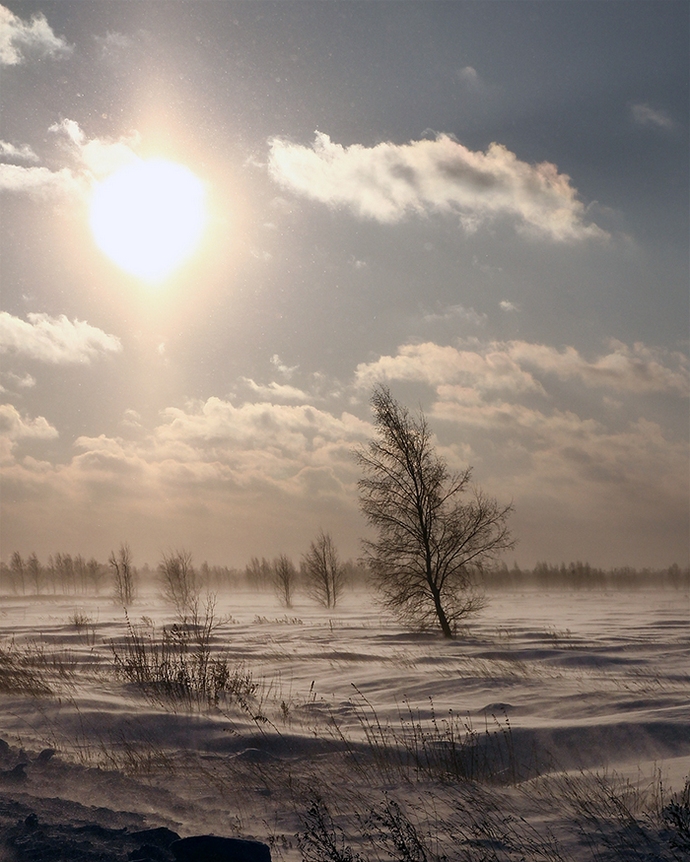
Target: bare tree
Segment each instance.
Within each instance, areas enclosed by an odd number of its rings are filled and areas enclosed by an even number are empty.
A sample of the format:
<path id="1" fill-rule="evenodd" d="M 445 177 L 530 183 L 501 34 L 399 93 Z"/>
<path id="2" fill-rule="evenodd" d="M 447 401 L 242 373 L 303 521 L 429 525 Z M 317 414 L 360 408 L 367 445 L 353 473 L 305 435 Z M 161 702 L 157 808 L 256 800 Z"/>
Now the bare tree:
<path id="1" fill-rule="evenodd" d="M 126 608 L 134 602 L 135 592 L 135 570 L 132 563 L 132 555 L 128 544 L 122 543 L 117 553 L 112 550 L 108 563 L 114 578 L 115 598 Z"/>
<path id="2" fill-rule="evenodd" d="M 56 575 L 59 580 L 63 595 L 74 591 L 74 562 L 70 554 L 57 552 L 54 559 L 54 564 Z"/>
<path id="3" fill-rule="evenodd" d="M 16 593 L 21 589 L 22 594 L 25 594 L 26 589 L 25 580 L 25 563 L 19 552 L 15 551 L 12 555 L 10 561 L 10 570 L 13 583 L 13 588 Z"/>
<path id="4" fill-rule="evenodd" d="M 96 594 L 98 595 L 100 591 L 100 585 L 103 578 L 107 573 L 107 569 L 103 566 L 93 557 L 91 557 L 86 564 L 89 581 L 92 583 Z"/>
<path id="5" fill-rule="evenodd" d="M 198 614 L 198 606 L 201 589 L 200 580 L 192 563 L 192 554 L 184 549 L 164 554 L 158 569 L 164 598 L 175 608 L 178 617 L 183 621 L 193 618 Z"/>
<path id="6" fill-rule="evenodd" d="M 285 554 L 282 554 L 274 560 L 273 567 L 273 572 L 274 588 L 279 599 L 285 607 L 291 608 L 297 575 L 297 571 L 293 563 Z"/>
<path id="7" fill-rule="evenodd" d="M 78 582 L 79 591 L 83 594 L 87 592 L 88 580 L 88 570 L 86 561 L 81 554 L 77 554 L 74 558 L 73 563 L 74 570 L 75 586 Z"/>
<path id="8" fill-rule="evenodd" d="M 247 583 L 252 589 L 263 590 L 272 584 L 272 566 L 266 558 L 262 557 L 260 561 L 258 557 L 252 557 L 250 561 L 245 568 L 245 578 Z"/>
<path id="9" fill-rule="evenodd" d="M 321 531 L 315 540 L 311 544 L 309 552 L 303 556 L 303 567 L 308 591 L 319 603 L 328 608 L 335 607 L 345 585 L 345 574 L 330 534 Z"/>
<path id="10" fill-rule="evenodd" d="M 29 579 L 32 583 L 36 595 L 40 595 L 41 586 L 43 579 L 43 568 L 35 552 L 32 552 L 26 562 L 26 571 Z"/>
<path id="11" fill-rule="evenodd" d="M 361 508 L 367 520 L 379 532 L 376 540 L 364 542 L 365 558 L 381 593 L 383 603 L 405 621 L 421 627 L 439 625 L 445 637 L 454 637 L 459 620 L 483 607 L 483 600 L 474 587 L 474 575 L 501 551 L 514 546 L 506 522 L 513 506 L 502 506 L 471 485 L 471 468 L 452 474 L 443 459 L 436 454 L 424 414 L 413 418 L 406 408 L 394 400 L 386 386 L 376 386 L 371 397 L 377 437 L 355 454 L 364 474 L 359 483 Z"/>

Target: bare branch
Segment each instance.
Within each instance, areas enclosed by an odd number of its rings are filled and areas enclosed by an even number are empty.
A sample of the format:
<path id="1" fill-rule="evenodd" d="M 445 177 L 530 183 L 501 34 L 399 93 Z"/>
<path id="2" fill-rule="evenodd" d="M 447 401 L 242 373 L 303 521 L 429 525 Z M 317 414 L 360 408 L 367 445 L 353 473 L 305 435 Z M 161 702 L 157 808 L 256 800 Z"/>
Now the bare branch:
<path id="1" fill-rule="evenodd" d="M 444 460 L 436 454 L 424 414 L 414 418 L 407 409 L 394 400 L 386 386 L 376 386 L 371 399 L 378 437 L 354 454 L 364 474 L 359 483 L 361 509 L 366 519 L 378 532 L 377 540 L 363 542 L 366 562 L 372 571 L 385 606 L 396 612 L 404 621 L 420 626 L 439 625 L 445 637 L 453 637 L 458 621 L 484 606 L 473 586 L 475 572 L 513 544 L 506 522 L 513 506 L 502 506 L 478 489 L 470 489 L 471 467 L 455 474 L 450 472 Z M 465 502 L 462 496 L 471 491 L 472 498 Z"/>

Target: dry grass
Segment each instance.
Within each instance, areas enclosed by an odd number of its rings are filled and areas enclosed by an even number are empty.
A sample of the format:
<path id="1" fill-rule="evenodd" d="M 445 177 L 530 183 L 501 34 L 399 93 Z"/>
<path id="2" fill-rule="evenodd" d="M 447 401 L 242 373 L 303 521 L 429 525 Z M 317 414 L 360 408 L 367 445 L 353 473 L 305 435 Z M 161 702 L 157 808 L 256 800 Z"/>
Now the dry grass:
<path id="1" fill-rule="evenodd" d="M 407 782 L 433 781 L 445 784 L 472 782 L 515 784 L 532 770 L 517 761 L 510 722 L 506 715 L 487 719 L 483 730 L 476 730 L 469 717 L 460 717 L 450 710 L 442 717 L 436 715 L 434 704 L 430 699 L 430 717 L 426 719 L 408 703 L 398 710 L 397 721 L 383 721 L 369 700 L 355 687 L 356 696 L 351 699 L 353 710 L 366 742 L 364 748 L 353 744 L 336 720 L 332 718 L 332 725 L 337 736 L 348 744 L 354 765 L 361 770 L 370 772 L 373 764 L 384 782 L 399 780 Z"/>
<path id="2" fill-rule="evenodd" d="M 72 654 L 65 650 L 47 652 L 43 646 L 37 642 L 21 645 L 17 644 L 13 638 L 0 644 L 0 692 L 11 694 L 27 695 L 33 697 L 44 697 L 54 695 L 63 688 L 72 685 L 77 666 L 76 660 Z"/>
<path id="3" fill-rule="evenodd" d="M 206 709 L 233 702 L 246 706 L 255 698 L 257 687 L 249 671 L 242 664 L 231 668 L 226 657 L 213 655 L 211 644 L 214 630 L 216 626 L 212 612 L 207 610 L 206 615 L 197 622 L 164 627 L 158 632 L 155 627 L 134 626 L 127 616 L 127 633 L 122 642 L 111 642 L 116 676 L 132 684 L 151 701 L 161 705 L 177 705 L 187 709 Z"/>

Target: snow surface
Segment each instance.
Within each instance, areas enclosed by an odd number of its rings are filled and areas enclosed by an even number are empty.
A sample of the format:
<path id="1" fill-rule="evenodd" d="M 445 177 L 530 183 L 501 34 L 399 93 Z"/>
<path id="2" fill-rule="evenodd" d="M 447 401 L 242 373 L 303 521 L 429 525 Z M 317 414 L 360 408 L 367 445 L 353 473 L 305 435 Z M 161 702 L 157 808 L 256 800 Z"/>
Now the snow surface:
<path id="1" fill-rule="evenodd" d="M 105 596 L 0 597 L 0 648 L 38 656 L 52 693 L 0 690 L 0 736 L 11 748 L 0 750 L 0 796 L 55 822 L 99 822 L 106 826 L 168 826 L 182 835 L 205 833 L 254 837 L 272 844 L 273 859 L 300 859 L 295 833 L 309 831 L 308 807 L 320 796 L 353 847 L 372 824 L 365 819 L 392 799 L 398 801 L 438 853 L 457 850 L 457 859 L 471 858 L 464 840 L 470 823 L 488 842 L 477 859 L 597 859 L 589 845 L 602 826 L 587 815 L 587 799 L 603 811 L 612 786 L 643 824 L 682 788 L 690 770 L 690 599 L 684 591 L 491 593 L 488 607 L 452 642 L 434 633 L 411 633 L 381 613 L 368 592 L 347 592 L 336 609 L 325 610 L 299 594 L 292 609 L 282 608 L 273 594 L 237 591 L 218 596 L 213 650 L 256 689 L 244 703 L 220 700 L 217 708 L 194 709 L 144 696 L 136 686 L 114 676 L 112 643 L 121 643 L 127 631 L 123 610 Z M 484 752 L 476 783 L 421 767 L 410 754 L 414 745 L 439 752 L 463 734 Z M 130 622 L 145 629 L 175 622 L 169 608 L 153 595 L 139 599 L 129 611 Z M 597 858 L 668 858 L 627 854 L 608 842 Z M 521 837 L 522 857 L 498 834 L 499 824 Z M 17 762 L 27 762 L 25 781 L 10 775 Z M 403 750 L 397 761 L 382 750 L 384 741 Z M 37 754 L 48 747 L 57 753 L 41 762 Z M 384 852 L 360 847 L 365 859 Z M 560 850 L 546 851 L 551 833 Z"/>

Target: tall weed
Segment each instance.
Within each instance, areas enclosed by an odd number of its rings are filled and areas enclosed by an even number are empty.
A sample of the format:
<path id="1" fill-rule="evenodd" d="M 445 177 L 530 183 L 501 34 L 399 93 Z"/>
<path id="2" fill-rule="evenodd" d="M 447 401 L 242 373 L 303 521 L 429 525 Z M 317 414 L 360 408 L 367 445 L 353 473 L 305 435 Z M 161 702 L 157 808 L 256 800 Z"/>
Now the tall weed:
<path id="1" fill-rule="evenodd" d="M 365 770 L 369 770 L 372 759 L 383 779 L 402 779 L 406 781 L 437 781 L 443 784 L 472 781 L 515 784 L 527 775 L 527 765 L 518 763 L 509 718 L 492 716 L 492 724 L 487 720 L 483 731 L 476 730 L 469 718 L 461 718 L 450 709 L 445 717 L 439 718 L 430 699 L 430 718 L 425 719 L 408 704 L 398 711 L 397 722 L 383 721 L 369 700 L 355 687 L 356 697 L 351 700 L 357 720 L 362 730 L 367 745 L 363 756 L 356 746 L 351 745 L 351 758 Z M 346 734 L 333 722 L 336 732 L 345 740 Z"/>
<path id="2" fill-rule="evenodd" d="M 218 707 L 221 703 L 236 702 L 245 707 L 253 700 L 257 690 L 251 674 L 241 665 L 231 668 L 225 657 L 213 655 L 211 641 L 216 624 L 212 607 L 207 607 L 206 614 L 193 624 L 177 624 L 162 628 L 159 634 L 154 625 L 147 628 L 134 626 L 126 614 L 127 634 L 122 642 L 111 642 L 116 674 L 134 685 L 149 699 L 161 705 L 178 705 L 188 709 L 200 709 Z"/>

